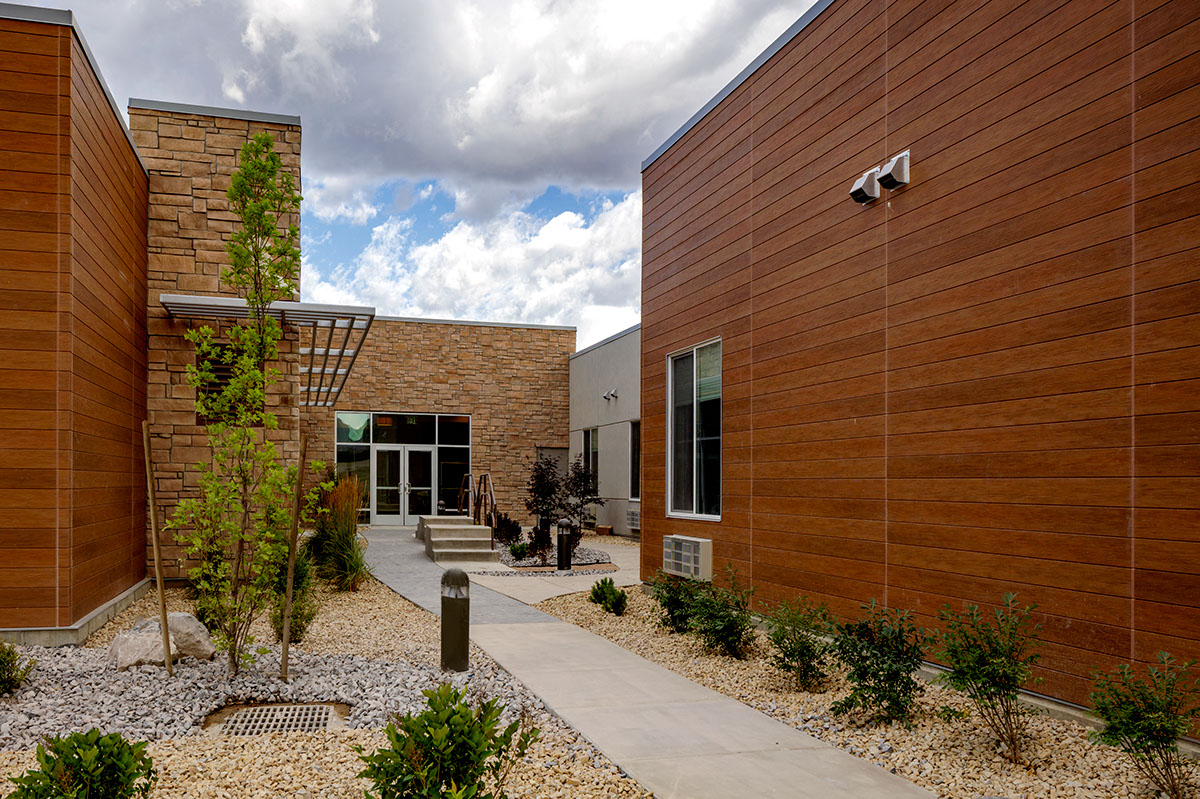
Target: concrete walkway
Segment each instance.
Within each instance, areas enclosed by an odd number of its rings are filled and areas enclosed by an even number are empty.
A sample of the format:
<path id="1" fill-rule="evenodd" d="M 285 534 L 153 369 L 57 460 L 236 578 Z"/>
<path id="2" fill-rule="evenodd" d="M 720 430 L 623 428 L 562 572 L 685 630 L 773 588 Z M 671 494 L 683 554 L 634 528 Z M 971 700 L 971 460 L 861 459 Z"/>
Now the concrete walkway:
<path id="1" fill-rule="evenodd" d="M 619 570 L 609 574 L 561 576 L 501 576 L 482 574 L 471 574 L 473 585 L 481 585 L 527 604 L 533 605 L 556 596 L 589 591 L 595 582 L 605 577 L 612 577 L 615 585 L 628 587 L 640 584 L 639 567 L 639 554 L 636 548 L 606 542 L 604 538 L 588 538 L 585 546 L 606 552 Z M 479 570 L 487 571 L 487 565 L 482 565 Z M 489 564 L 494 572 L 497 564 Z M 586 565 L 579 569 L 588 569 Z"/>
<path id="2" fill-rule="evenodd" d="M 734 700 L 703 687 L 583 629 L 554 618 L 478 584 L 471 591 L 472 639 L 611 759 L 660 799 L 726 799 L 730 797 L 792 797 L 796 799 L 931 799 L 934 795 L 880 768 L 822 742 Z M 424 558 L 424 550 L 407 530 L 369 530 L 368 558 L 377 578 L 417 604 L 438 614 L 442 568 Z M 535 578 L 494 578 L 517 582 Z"/>

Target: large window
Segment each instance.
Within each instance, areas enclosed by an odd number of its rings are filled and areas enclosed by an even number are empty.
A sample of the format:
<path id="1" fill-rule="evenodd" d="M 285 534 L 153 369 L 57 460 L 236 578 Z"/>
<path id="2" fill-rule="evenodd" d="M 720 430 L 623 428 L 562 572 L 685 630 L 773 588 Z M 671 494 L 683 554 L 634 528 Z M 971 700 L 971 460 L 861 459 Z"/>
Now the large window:
<path id="1" fill-rule="evenodd" d="M 640 421 L 631 421 L 630 426 L 630 435 L 629 444 L 630 457 L 629 472 L 630 476 L 629 499 L 634 500 L 640 500 L 640 494 Z"/>
<path id="2" fill-rule="evenodd" d="M 598 485 L 598 467 L 599 463 L 598 444 L 598 428 L 583 429 L 582 463 L 591 476 L 593 488 Z"/>
<path id="3" fill-rule="evenodd" d="M 669 360 L 668 425 L 669 443 L 668 508 L 670 513 L 719 518 L 721 482 L 721 342 L 715 341 L 672 356 Z"/>
<path id="4" fill-rule="evenodd" d="M 470 417 L 465 415 L 338 412 L 335 417 L 337 472 L 357 474 L 365 487 L 370 488 L 372 445 L 433 445 L 436 455 L 434 466 L 436 477 L 434 502 L 443 501 L 452 512 L 456 507 L 463 476 L 470 472 Z M 370 494 L 368 490 L 364 495 L 365 510 L 369 510 Z"/>

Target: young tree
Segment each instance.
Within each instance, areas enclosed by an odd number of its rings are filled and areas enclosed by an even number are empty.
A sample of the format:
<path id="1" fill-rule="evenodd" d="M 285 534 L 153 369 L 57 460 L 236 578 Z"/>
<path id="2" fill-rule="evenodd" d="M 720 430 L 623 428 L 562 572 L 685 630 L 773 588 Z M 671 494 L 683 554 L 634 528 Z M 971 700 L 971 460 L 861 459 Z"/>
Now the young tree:
<path id="1" fill-rule="evenodd" d="M 299 229 L 286 218 L 299 210 L 301 200 L 292 175 L 285 171 L 271 135 L 261 131 L 244 145 L 226 197 L 241 223 L 226 245 L 230 263 L 222 272 L 222 281 L 246 300 L 248 318 L 228 326 L 226 343 L 218 343 L 216 331 L 206 326 L 186 333 L 196 350 L 196 364 L 188 367 L 188 382 L 196 391 L 196 413 L 206 419 L 211 461 L 199 464 L 199 496 L 181 501 L 169 526 L 182 530 L 189 556 L 200 560 L 190 575 L 199 592 L 198 610 L 213 630 L 217 645 L 228 652 L 230 672 L 236 674 L 247 657 L 250 625 L 271 602 L 281 562 L 286 557 L 291 497 L 298 469 L 283 467 L 269 433 L 279 427 L 275 415 L 266 409 L 266 395 L 280 374 L 273 365 L 283 331 L 268 311 L 272 302 L 292 297 L 300 268 Z"/>
<path id="2" fill-rule="evenodd" d="M 561 485 L 560 504 L 565 517 L 572 524 L 569 539 L 572 554 L 580 542 L 584 525 L 594 519 L 593 508 L 605 504 L 604 500 L 599 497 L 597 476 L 584 465 L 581 454 L 569 466 L 566 476 Z"/>
<path id="3" fill-rule="evenodd" d="M 530 535 L 530 552 L 538 557 L 544 565 L 547 561 L 553 545 L 550 531 L 562 506 L 562 479 L 557 462 L 553 459 L 546 456 L 539 456 L 530 463 L 530 472 L 526 487 L 525 508 L 535 516 L 535 526 Z"/>

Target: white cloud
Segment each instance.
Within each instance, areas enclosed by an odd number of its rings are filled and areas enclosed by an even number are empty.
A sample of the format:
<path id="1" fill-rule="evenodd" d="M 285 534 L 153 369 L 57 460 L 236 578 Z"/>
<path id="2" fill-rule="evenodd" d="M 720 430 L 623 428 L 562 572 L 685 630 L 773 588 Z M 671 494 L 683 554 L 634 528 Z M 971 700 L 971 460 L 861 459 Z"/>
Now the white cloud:
<path id="1" fill-rule="evenodd" d="M 324 180 L 310 179 L 304 178 L 303 184 L 304 210 L 313 214 L 322 221 L 327 223 L 344 222 L 354 225 L 365 225 L 377 216 L 380 209 L 369 200 L 369 186 L 375 181 L 341 177 L 332 177 Z"/>
<path id="2" fill-rule="evenodd" d="M 332 90 L 343 93 L 354 74 L 342 59 L 349 51 L 379 43 L 380 37 L 375 28 L 375 0 L 241 0 L 245 20 L 241 40 L 249 54 L 277 69 L 277 76 L 292 89 L 310 94 Z"/>
<path id="3" fill-rule="evenodd" d="M 564 212 L 546 221 L 517 210 L 483 224 L 461 221 L 439 239 L 422 244 L 411 241 L 411 220 L 392 216 L 374 229 L 371 241 L 354 263 L 323 272 L 310 264 L 303 282 L 305 297 L 318 302 L 355 302 L 375 305 L 381 315 L 388 315 L 580 325 L 587 336 L 603 337 L 636 321 L 640 300 L 640 193 L 635 191 L 617 203 L 606 202 L 590 220 L 575 212 Z"/>

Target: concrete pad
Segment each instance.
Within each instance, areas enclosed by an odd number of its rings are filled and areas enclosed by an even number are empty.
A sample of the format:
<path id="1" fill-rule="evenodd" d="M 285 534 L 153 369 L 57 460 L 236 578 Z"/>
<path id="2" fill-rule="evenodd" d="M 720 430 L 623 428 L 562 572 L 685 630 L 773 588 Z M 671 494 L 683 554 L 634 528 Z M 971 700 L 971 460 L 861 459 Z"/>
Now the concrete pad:
<path id="1" fill-rule="evenodd" d="M 630 705 L 619 699 L 606 707 L 554 708 L 616 762 L 648 757 L 663 758 L 822 748 L 829 745 L 776 721 L 741 703 L 714 693 L 706 700 L 652 705 Z"/>
<path id="2" fill-rule="evenodd" d="M 706 692 L 694 682 L 673 673 L 670 678 L 664 678 L 659 669 L 644 667 L 629 667 L 609 670 L 602 666 L 588 670 L 580 669 L 568 671 L 560 668 L 526 672 L 529 679 L 537 684 L 537 695 L 560 713 L 577 708 L 601 708 L 613 706 L 613 696 L 619 696 L 622 706 L 648 706 L 669 703 L 701 702 L 709 698 Z"/>
<path id="3" fill-rule="evenodd" d="M 879 767 L 860 761 L 861 767 L 847 769 L 844 759 L 852 757 L 831 747 L 796 752 L 792 750 L 667 758 L 636 758 L 622 761 L 621 766 L 644 786 L 652 786 L 657 799 L 691 799 L 699 797 L 773 797 L 795 799 L 933 799 L 933 794 Z"/>
<path id="4" fill-rule="evenodd" d="M 539 673 L 558 670 L 581 671 L 590 667 L 607 669 L 636 668 L 653 665 L 641 657 L 576 626 L 543 614 L 547 621 L 519 625 L 494 624 L 471 630 L 471 638 L 510 670 L 517 669 Z"/>

